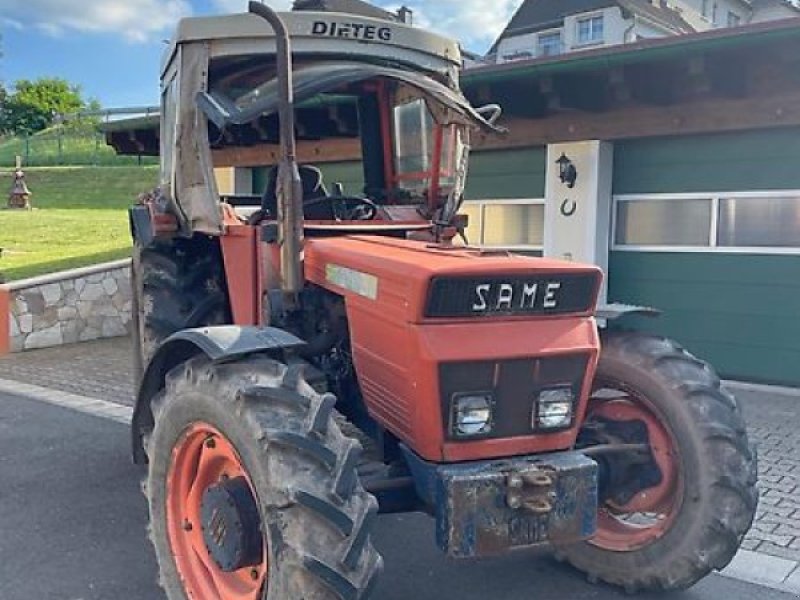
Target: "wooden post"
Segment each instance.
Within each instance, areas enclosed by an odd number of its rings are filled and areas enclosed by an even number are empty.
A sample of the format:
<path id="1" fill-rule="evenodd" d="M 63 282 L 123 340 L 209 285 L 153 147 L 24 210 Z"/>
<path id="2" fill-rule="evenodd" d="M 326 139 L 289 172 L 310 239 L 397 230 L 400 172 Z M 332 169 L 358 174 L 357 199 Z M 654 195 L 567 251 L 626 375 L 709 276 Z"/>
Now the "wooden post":
<path id="1" fill-rule="evenodd" d="M 12 208 L 31 209 L 30 200 L 31 193 L 26 184 L 24 172 L 21 170 L 22 162 L 20 156 L 16 156 L 16 168 L 14 174 L 14 180 L 13 185 L 8 197 L 7 208 Z"/>

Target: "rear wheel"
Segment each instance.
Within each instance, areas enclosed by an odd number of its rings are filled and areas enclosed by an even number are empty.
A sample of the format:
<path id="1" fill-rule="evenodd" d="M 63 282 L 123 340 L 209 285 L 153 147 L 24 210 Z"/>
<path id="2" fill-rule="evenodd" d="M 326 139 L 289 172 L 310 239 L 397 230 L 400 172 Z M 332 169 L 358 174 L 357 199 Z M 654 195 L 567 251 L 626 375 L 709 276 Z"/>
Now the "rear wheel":
<path id="1" fill-rule="evenodd" d="M 609 333 L 605 337 L 586 420 L 579 436 L 579 447 L 618 445 L 642 448 L 638 450 L 596 455 L 600 470 L 600 503 L 597 534 L 590 541 L 558 549 L 558 553 L 593 579 L 621 586 L 630 592 L 687 588 L 715 569 L 721 569 L 730 562 L 752 522 L 757 502 L 756 459 L 749 445 L 742 416 L 733 397 L 722 389 L 718 378 L 708 365 L 698 360 L 670 340 L 643 334 Z"/>
<path id="2" fill-rule="evenodd" d="M 383 562 L 370 541 L 370 530 L 377 513 L 377 501 L 362 489 L 356 471 L 360 450 L 358 442 L 342 434 L 334 419 L 334 396 L 317 394 L 303 379 L 300 370 L 262 357 L 235 363 L 215 366 L 203 358 L 196 358 L 170 372 L 165 391 L 155 400 L 156 425 L 147 443 L 149 470 L 145 486 L 150 510 L 152 539 L 160 568 L 160 581 L 170 600 L 359 600 L 368 598 Z"/>

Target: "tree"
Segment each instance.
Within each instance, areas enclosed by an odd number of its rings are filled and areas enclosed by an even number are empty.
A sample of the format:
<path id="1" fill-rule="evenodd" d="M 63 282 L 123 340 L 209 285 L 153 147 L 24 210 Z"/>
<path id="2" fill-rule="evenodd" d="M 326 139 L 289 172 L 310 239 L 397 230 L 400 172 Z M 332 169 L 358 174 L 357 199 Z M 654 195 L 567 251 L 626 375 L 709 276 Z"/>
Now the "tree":
<path id="1" fill-rule="evenodd" d="M 20 80 L 14 83 L 14 92 L 8 96 L 5 101 L 4 118 L 5 128 L 17 134 L 31 134 L 44 129 L 52 125 L 57 115 L 67 114 L 77 112 L 83 109 L 85 105 L 79 86 L 72 85 L 64 79 L 56 78 L 42 78 L 34 81 L 26 80 Z"/>
<path id="2" fill-rule="evenodd" d="M 0 135 L 6 132 L 8 128 L 7 124 L 6 113 L 6 106 L 8 95 L 7 91 L 4 86 L 0 80 Z"/>

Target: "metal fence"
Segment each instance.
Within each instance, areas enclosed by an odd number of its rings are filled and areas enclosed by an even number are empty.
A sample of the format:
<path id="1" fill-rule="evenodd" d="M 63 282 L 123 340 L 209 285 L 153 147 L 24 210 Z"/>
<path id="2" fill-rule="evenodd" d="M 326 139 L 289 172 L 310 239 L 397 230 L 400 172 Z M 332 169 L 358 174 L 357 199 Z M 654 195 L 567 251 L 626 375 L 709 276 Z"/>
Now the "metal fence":
<path id="1" fill-rule="evenodd" d="M 157 164 L 157 159 L 151 157 L 117 156 L 113 149 L 106 144 L 105 135 L 99 128 L 101 122 L 107 122 L 122 116 L 147 115 L 154 111 L 158 111 L 157 107 L 137 107 L 122 109 L 112 109 L 66 116 L 58 120 L 58 124 L 44 131 L 31 135 L 0 138 L 0 167 L 14 167 L 17 156 L 21 157 L 24 166 L 111 166 Z"/>

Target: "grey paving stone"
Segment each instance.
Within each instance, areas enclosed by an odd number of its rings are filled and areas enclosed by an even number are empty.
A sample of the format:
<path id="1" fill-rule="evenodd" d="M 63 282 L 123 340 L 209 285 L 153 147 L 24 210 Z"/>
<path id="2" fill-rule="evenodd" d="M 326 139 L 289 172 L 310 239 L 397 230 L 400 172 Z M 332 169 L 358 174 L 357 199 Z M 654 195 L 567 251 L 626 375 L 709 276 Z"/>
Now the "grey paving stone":
<path id="1" fill-rule="evenodd" d="M 760 543 L 757 539 L 746 538 L 742 543 L 741 549 L 745 550 L 756 551 Z"/>
<path id="2" fill-rule="evenodd" d="M 792 560 L 800 560 L 800 466 L 800 393 L 794 392 L 782 393 L 778 390 L 744 390 L 734 389 L 733 391 L 743 408 L 751 441 L 758 446 L 759 454 L 759 482 L 761 494 L 755 527 L 746 538 L 751 542 L 758 541 L 757 552 Z M 768 525 L 777 525 L 773 531 L 767 532 Z"/>
<path id="3" fill-rule="evenodd" d="M 791 544 L 788 546 L 780 546 L 767 541 L 762 541 L 757 548 L 758 553 L 762 554 L 794 561 L 800 561 L 800 547 L 791 548 Z"/>
<path id="4" fill-rule="evenodd" d="M 116 338 L 19 353 L 0 358 L 0 378 L 14 380 L 86 396 L 96 397 L 132 406 L 133 396 L 131 345 L 128 338 Z"/>

